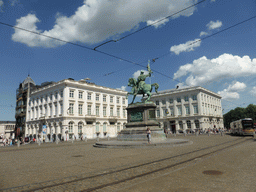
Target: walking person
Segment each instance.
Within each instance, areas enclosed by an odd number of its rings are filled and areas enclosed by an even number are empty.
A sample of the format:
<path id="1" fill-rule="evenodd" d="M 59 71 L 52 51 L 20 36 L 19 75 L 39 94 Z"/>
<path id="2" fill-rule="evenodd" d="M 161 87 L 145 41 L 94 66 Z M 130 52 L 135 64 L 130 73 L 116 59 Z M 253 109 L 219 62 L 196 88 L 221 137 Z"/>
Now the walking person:
<path id="1" fill-rule="evenodd" d="M 147 133 L 148 143 L 151 144 L 151 131 L 148 127 L 147 129 Z"/>

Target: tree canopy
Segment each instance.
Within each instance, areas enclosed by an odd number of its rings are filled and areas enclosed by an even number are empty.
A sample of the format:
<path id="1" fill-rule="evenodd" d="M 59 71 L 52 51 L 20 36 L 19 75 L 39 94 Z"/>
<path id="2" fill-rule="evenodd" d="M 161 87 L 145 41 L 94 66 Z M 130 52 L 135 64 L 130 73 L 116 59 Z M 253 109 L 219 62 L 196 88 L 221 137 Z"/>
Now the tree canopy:
<path id="1" fill-rule="evenodd" d="M 256 119 L 256 105 L 250 104 L 245 108 L 238 107 L 234 109 L 223 115 L 224 122 L 224 126 L 227 128 L 230 128 L 230 124 L 233 120 L 234 121 L 245 118 L 252 118 L 254 122 Z"/>

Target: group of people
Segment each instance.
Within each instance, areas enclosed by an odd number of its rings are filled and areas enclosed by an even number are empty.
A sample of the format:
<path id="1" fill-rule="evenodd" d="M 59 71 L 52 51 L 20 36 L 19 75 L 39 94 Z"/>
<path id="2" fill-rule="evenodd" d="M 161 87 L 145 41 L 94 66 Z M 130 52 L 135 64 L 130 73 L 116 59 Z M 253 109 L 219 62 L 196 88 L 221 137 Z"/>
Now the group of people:
<path id="1" fill-rule="evenodd" d="M 12 146 L 13 144 L 13 142 L 11 138 L 7 139 L 9 138 L 3 138 L 2 140 L 4 148 L 6 146 Z"/>

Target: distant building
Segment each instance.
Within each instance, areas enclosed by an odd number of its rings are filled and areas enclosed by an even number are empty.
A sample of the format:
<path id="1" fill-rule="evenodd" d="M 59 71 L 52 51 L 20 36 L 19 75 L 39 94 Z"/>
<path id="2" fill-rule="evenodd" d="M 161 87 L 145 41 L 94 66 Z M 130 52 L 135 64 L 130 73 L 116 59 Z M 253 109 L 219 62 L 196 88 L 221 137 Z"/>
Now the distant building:
<path id="1" fill-rule="evenodd" d="M 29 75 L 22 83 L 20 83 L 19 87 L 16 91 L 16 108 L 15 117 L 16 121 L 15 132 L 15 138 L 24 136 L 26 117 L 26 113 L 28 94 L 29 89 L 30 91 L 35 89 L 38 87 L 35 83 L 31 78 Z"/>
<path id="2" fill-rule="evenodd" d="M 14 138 L 15 124 L 17 123 L 14 121 L 0 121 L 0 137 L 3 138 Z"/>
<path id="3" fill-rule="evenodd" d="M 163 91 L 159 91 L 158 94 L 153 93 L 151 99 L 157 106 L 156 113 L 156 117 L 163 127 L 169 129 L 173 132 L 180 131 L 188 131 L 201 129 L 202 130 L 210 128 L 224 128 L 221 101 L 221 95 L 217 94 L 202 87 L 196 86 L 198 87 L 192 87 L 180 89 L 179 88 L 168 90 Z"/>
<path id="4" fill-rule="evenodd" d="M 58 82 L 47 85 L 41 85 L 41 87 L 32 91 L 28 100 L 26 115 L 26 123 L 25 136 L 32 138 L 37 138 L 38 136 L 46 141 L 58 139 L 69 140 L 73 138 L 79 139 L 81 136 L 89 138 L 104 137 L 116 137 L 118 132 L 125 127 L 125 123 L 127 122 L 126 113 L 126 108 L 128 104 L 126 97 L 127 92 L 125 91 L 109 88 L 90 83 L 84 80 L 76 81 L 70 78 L 71 79 L 65 79 Z"/>

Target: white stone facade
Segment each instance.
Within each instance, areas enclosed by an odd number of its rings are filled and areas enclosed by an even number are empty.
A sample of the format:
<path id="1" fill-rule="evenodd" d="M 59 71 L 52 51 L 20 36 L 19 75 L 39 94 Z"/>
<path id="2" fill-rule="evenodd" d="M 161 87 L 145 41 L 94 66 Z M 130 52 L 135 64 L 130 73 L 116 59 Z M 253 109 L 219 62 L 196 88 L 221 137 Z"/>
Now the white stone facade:
<path id="1" fill-rule="evenodd" d="M 14 136 L 15 125 L 15 121 L 0 121 L 0 137 L 3 138 L 13 138 Z"/>
<path id="2" fill-rule="evenodd" d="M 222 110 L 221 101 L 221 97 L 220 95 L 206 89 L 198 86 L 199 87 L 192 87 L 180 89 L 164 90 L 166 91 L 159 91 L 158 94 L 152 94 L 151 100 L 157 105 L 156 114 L 157 119 L 163 127 L 175 132 L 180 131 L 178 130 L 186 131 L 199 129 L 204 130 L 210 128 L 210 129 L 217 128 L 224 128 Z"/>
<path id="3" fill-rule="evenodd" d="M 40 136 L 42 141 L 43 137 L 46 141 L 58 139 L 69 140 L 73 138 L 79 139 L 82 135 L 83 138 L 110 137 L 116 137 L 118 132 L 124 128 L 127 121 L 127 117 L 126 108 L 128 104 L 126 97 L 127 92 L 125 91 L 99 86 L 92 83 L 89 83 L 83 80 L 77 81 L 70 79 L 66 79 L 55 83 L 51 84 L 31 92 L 27 107 L 25 136 L 33 138 Z M 46 132 L 44 135 L 43 125 L 46 125 Z"/>

